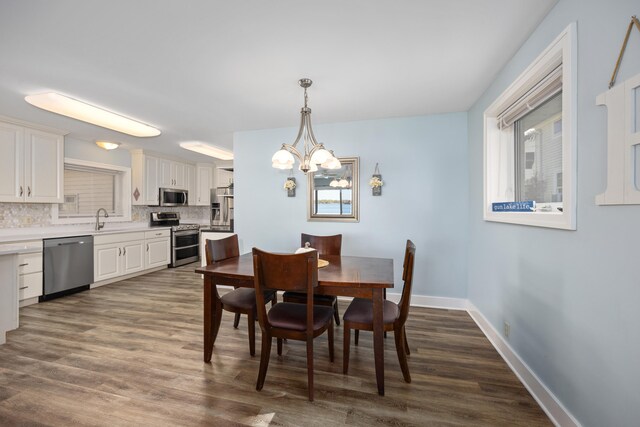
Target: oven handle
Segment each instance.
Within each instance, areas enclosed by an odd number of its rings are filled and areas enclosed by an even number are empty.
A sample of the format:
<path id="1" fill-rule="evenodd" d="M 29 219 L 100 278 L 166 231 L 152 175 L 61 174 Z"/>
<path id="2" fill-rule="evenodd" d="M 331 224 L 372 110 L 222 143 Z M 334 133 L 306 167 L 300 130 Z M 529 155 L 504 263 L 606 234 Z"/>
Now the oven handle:
<path id="1" fill-rule="evenodd" d="M 195 235 L 197 235 L 199 234 L 199 230 L 183 230 L 181 231 L 177 231 L 173 232 L 173 235 L 176 236 Z"/>
<path id="2" fill-rule="evenodd" d="M 175 251 L 189 248 L 198 247 L 199 245 L 200 244 L 196 244 L 194 245 L 184 246 L 180 246 L 178 247 L 174 246 L 173 249 Z"/>

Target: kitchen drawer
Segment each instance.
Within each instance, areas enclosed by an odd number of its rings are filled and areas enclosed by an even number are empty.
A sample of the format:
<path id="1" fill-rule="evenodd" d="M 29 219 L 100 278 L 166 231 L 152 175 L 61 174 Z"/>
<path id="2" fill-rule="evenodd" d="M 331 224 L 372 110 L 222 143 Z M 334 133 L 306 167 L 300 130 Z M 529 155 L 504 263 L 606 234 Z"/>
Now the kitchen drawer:
<path id="1" fill-rule="evenodd" d="M 42 295 L 43 287 L 43 272 L 37 272 L 35 273 L 25 274 L 19 276 L 19 299 L 20 301 L 31 298 L 37 297 Z"/>
<path id="2" fill-rule="evenodd" d="M 170 229 L 161 229 L 163 230 L 146 231 L 145 234 L 145 239 L 152 239 L 164 237 L 170 237 L 171 233 Z"/>
<path id="3" fill-rule="evenodd" d="M 34 273 L 43 271 L 43 257 L 41 252 L 36 253 L 18 254 L 18 271 L 20 275 Z"/>
<path id="4" fill-rule="evenodd" d="M 108 244 L 115 243 L 120 243 L 129 241 L 140 240 L 144 240 L 145 236 L 144 230 L 139 232 L 135 232 L 115 233 L 103 235 L 94 235 L 94 245 Z"/>

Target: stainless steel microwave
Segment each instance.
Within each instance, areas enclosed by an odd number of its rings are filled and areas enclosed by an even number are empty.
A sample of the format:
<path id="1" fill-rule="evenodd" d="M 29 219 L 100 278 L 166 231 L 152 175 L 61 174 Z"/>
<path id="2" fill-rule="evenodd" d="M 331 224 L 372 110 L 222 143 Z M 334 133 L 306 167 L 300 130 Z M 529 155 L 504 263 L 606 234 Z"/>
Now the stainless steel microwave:
<path id="1" fill-rule="evenodd" d="M 166 188 L 159 188 L 159 206 L 186 206 L 188 203 L 188 190 L 182 190 Z"/>

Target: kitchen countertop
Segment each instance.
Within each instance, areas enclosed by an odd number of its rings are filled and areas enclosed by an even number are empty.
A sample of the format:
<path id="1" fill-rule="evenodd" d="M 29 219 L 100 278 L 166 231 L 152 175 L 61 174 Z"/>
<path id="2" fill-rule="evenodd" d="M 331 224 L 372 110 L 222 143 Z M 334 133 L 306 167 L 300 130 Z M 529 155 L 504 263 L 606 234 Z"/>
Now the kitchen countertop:
<path id="1" fill-rule="evenodd" d="M 167 229 L 171 227 L 151 227 L 146 223 L 129 223 L 128 224 L 108 223 L 101 231 L 95 231 L 92 226 L 85 225 L 77 226 L 60 226 L 23 228 L 5 229 L 0 230 L 0 244 L 32 240 L 88 235 L 96 236 L 101 235 Z"/>
<path id="2" fill-rule="evenodd" d="M 21 254 L 28 253 L 37 253 L 42 252 L 42 248 L 36 247 L 29 247 L 25 245 L 17 244 L 4 244 L 0 246 L 0 256 L 7 255 Z"/>

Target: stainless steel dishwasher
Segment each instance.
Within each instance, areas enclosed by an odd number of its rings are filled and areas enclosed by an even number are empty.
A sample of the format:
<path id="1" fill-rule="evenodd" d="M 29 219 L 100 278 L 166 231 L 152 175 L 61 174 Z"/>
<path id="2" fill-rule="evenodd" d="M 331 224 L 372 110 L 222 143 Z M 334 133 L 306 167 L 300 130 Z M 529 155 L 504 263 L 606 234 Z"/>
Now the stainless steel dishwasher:
<path id="1" fill-rule="evenodd" d="M 44 248 L 43 267 L 44 282 L 42 295 L 39 301 L 43 301 L 87 289 L 93 281 L 94 270 L 93 263 L 93 235 L 84 235 L 65 238 L 43 239 Z"/>

